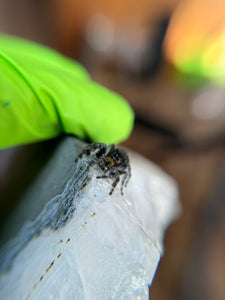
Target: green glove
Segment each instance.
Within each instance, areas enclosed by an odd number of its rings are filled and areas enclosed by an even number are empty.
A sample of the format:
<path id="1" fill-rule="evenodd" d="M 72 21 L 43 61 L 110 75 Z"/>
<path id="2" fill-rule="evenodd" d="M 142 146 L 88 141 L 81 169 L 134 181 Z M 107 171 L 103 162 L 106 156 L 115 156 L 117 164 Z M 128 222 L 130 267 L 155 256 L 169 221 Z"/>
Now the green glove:
<path id="1" fill-rule="evenodd" d="M 0 36 L 0 148 L 43 140 L 55 137 L 63 133 L 72 134 L 82 139 L 89 139 L 94 142 L 113 143 L 118 143 L 126 139 L 129 135 L 133 126 L 134 114 L 127 102 L 117 95 L 109 91 L 91 80 L 85 70 L 78 64 L 73 61 L 63 57 L 54 51 L 36 44 L 7 36 Z"/>

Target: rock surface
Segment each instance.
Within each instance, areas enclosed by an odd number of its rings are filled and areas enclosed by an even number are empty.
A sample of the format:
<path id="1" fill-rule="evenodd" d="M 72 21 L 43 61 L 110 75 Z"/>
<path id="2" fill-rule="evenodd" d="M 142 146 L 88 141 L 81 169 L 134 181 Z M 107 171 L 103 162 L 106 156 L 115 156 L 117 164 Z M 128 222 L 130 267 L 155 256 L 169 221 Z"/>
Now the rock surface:
<path id="1" fill-rule="evenodd" d="M 75 158 L 83 145 L 74 143 L 74 138 L 67 138 L 56 152 L 49 164 L 43 171 L 40 177 L 24 198 L 24 202 L 18 211 L 22 210 L 25 204 L 32 208 L 32 202 L 44 197 L 54 192 L 56 196 L 40 206 L 42 211 L 28 214 L 27 219 L 34 215 L 34 220 L 26 223 L 13 239 L 2 248 L 1 252 L 0 299 L 80 299 L 84 300 L 111 299 L 148 299 L 148 287 L 151 283 L 161 255 L 163 251 L 163 238 L 166 229 L 179 212 L 178 195 L 175 181 L 167 175 L 152 163 L 135 153 L 128 151 L 132 175 L 123 196 L 118 183 L 112 195 L 108 195 L 112 185 L 112 178 L 95 178 L 102 175 L 102 170 L 98 165 L 98 160 L 94 154 L 84 157 L 74 163 Z M 67 181 L 62 188 L 62 179 Z M 41 189 L 42 183 L 46 186 Z"/>

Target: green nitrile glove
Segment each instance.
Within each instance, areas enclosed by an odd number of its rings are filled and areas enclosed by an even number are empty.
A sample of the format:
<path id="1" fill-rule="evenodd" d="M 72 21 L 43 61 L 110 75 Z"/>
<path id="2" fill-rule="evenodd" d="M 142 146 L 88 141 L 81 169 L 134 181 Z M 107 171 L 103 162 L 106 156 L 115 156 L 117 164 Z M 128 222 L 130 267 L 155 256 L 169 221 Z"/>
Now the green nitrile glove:
<path id="1" fill-rule="evenodd" d="M 49 49 L 36 44 L 7 36 L 0 36 L 0 148 L 43 140 L 55 137 L 59 135 L 63 132 L 74 135 L 82 139 L 89 138 L 92 142 L 114 143 L 118 143 L 126 139 L 129 135 L 133 126 L 134 114 L 127 102 L 117 95 L 109 91 L 91 80 L 85 70 L 78 64 L 73 61 L 68 59 Z"/>

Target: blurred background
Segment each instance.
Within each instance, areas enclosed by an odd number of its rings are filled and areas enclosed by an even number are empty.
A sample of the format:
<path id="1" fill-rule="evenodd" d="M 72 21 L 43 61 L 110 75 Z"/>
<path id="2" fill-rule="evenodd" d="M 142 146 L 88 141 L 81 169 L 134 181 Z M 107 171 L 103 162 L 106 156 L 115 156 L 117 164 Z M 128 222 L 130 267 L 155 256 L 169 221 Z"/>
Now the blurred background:
<path id="1" fill-rule="evenodd" d="M 0 0 L 0 32 L 26 38 L 51 47 L 76 60 L 85 66 L 94 80 L 124 96 L 133 108 L 136 114 L 135 126 L 132 135 L 123 145 L 140 153 L 156 163 L 177 180 L 183 209 L 182 215 L 167 231 L 165 242 L 165 253 L 159 265 L 150 293 L 152 300 L 186 300 L 190 299 L 225 300 L 225 156 L 225 4 L 224 0 L 141 0 L 137 1 L 119 0 L 110 1 L 94 0 Z M 59 139 L 0 151 L 0 194 L 3 201 L 1 205 L 1 225 L 5 221 L 11 210 L 19 200 L 23 192 L 32 181 L 52 152 Z"/>

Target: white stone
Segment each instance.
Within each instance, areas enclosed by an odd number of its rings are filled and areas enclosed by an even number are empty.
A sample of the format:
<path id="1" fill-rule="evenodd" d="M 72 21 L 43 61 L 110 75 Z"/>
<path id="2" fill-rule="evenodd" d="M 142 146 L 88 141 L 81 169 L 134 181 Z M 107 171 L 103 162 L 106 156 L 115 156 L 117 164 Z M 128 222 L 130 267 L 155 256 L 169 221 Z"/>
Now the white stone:
<path id="1" fill-rule="evenodd" d="M 3 259 L 1 263 L 2 272 L 0 276 L 0 299 L 8 300 L 35 299 L 41 300 L 60 299 L 93 300 L 110 299 L 148 299 L 148 287 L 151 283 L 163 250 L 163 239 L 166 228 L 179 213 L 178 192 L 174 180 L 149 161 L 137 154 L 129 152 L 132 171 L 132 176 L 122 196 L 118 185 L 110 197 L 109 193 L 112 181 L 108 179 L 95 179 L 101 170 L 95 165 L 89 168 L 91 158 L 86 158 L 79 161 L 73 175 L 62 194 L 49 201 L 35 221 L 26 224 L 14 240 L 4 247 L 1 254 Z"/>

